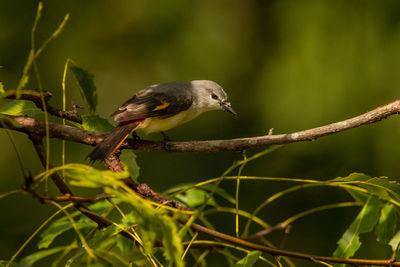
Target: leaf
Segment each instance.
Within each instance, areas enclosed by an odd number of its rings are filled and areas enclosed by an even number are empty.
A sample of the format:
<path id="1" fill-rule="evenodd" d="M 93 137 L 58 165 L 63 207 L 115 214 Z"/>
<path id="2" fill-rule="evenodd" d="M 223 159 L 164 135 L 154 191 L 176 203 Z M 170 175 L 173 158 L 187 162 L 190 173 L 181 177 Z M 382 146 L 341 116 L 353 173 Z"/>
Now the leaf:
<path id="1" fill-rule="evenodd" d="M 118 173 L 107 170 L 98 170 L 88 165 L 78 164 L 68 164 L 44 172 L 37 176 L 38 177 L 49 175 L 53 172 L 63 170 L 71 185 L 93 188 L 102 188 L 106 194 L 113 195 L 123 203 L 129 207 L 132 214 L 128 220 L 135 223 L 135 231 L 141 239 L 141 244 L 144 249 L 143 254 L 152 255 L 153 251 L 153 247 L 156 241 L 161 241 L 164 255 L 168 263 L 166 265 L 182 267 L 184 262 L 180 259 L 183 253 L 182 241 L 178 233 L 178 221 L 188 215 L 176 212 L 171 216 L 170 210 L 165 208 L 155 208 L 152 201 L 144 199 L 135 193 L 123 183 L 122 179 L 129 175 L 128 170 Z M 74 259 L 70 259 L 65 266 L 69 266 Z M 110 240 L 115 242 L 115 239 Z M 122 230 L 117 228 L 118 231 Z"/>
<path id="2" fill-rule="evenodd" d="M 344 182 L 353 181 L 366 181 L 370 179 L 371 179 L 371 177 L 362 173 L 352 173 L 348 176 L 344 177 L 338 177 L 334 179 L 330 180 L 333 181 L 346 181 Z"/>
<path id="3" fill-rule="evenodd" d="M 0 94 L 1 94 L 5 93 L 4 86 L 2 82 L 0 82 Z"/>
<path id="4" fill-rule="evenodd" d="M 108 120 L 97 115 L 83 115 L 82 118 L 82 128 L 85 130 L 97 132 L 106 133 L 110 132 L 114 127 L 110 124 Z"/>
<path id="5" fill-rule="evenodd" d="M 5 260 L 0 260 L 0 267 L 6 267 L 9 261 Z M 10 263 L 12 264 L 8 266 L 10 267 L 23 267 L 21 264 L 14 261 L 15 262 Z"/>
<path id="6" fill-rule="evenodd" d="M 375 232 L 377 236 L 377 241 L 383 245 L 386 245 L 393 237 L 395 233 L 397 224 L 397 219 L 395 206 L 392 204 L 386 204 L 382 207 L 381 212 L 378 224 Z"/>
<path id="7" fill-rule="evenodd" d="M 127 255 L 131 250 L 133 246 L 133 244 L 132 240 L 129 239 L 124 237 L 122 237 L 118 239 L 117 243 L 117 247 L 119 248 L 122 255 Z"/>
<path id="8" fill-rule="evenodd" d="M 140 172 L 140 168 L 137 163 L 136 160 L 136 156 L 133 151 L 129 150 L 123 150 L 120 156 L 120 160 L 128 167 L 128 170 L 132 179 L 136 182 Z"/>
<path id="9" fill-rule="evenodd" d="M 392 250 L 394 253 L 397 249 L 400 242 L 400 229 L 393 237 L 390 241 L 389 244 L 392 248 Z M 400 255 L 398 252 L 397 255 L 398 253 L 396 260 L 399 260 Z"/>
<path id="10" fill-rule="evenodd" d="M 61 247 L 57 247 L 49 249 L 39 251 L 30 255 L 26 257 L 20 262 L 21 266 L 25 267 L 29 267 L 31 266 L 38 261 L 44 258 L 57 253 L 65 251 L 65 249 L 70 248 L 70 246 L 65 246 Z"/>
<path id="11" fill-rule="evenodd" d="M 189 206 L 189 207 L 194 208 L 204 204 L 207 199 L 208 199 L 207 205 L 208 204 L 214 206 L 216 206 L 216 202 L 214 198 L 210 196 L 208 192 L 202 189 L 198 188 L 193 188 L 175 196 L 175 198 Z"/>
<path id="12" fill-rule="evenodd" d="M 372 194 L 377 197 L 383 200 L 389 200 L 394 198 L 400 201 L 400 184 L 395 181 L 388 180 L 388 177 L 376 177 L 372 178 L 367 175 L 359 173 L 354 173 L 346 177 L 339 177 L 330 181 L 341 181 L 346 182 L 353 181 L 353 184 L 368 190 L 368 193 Z"/>
<path id="13" fill-rule="evenodd" d="M 81 92 L 82 97 L 89 106 L 90 111 L 93 112 L 96 110 L 97 102 L 97 96 L 96 87 L 94 83 L 94 75 L 83 69 L 75 65 L 71 65 L 70 67 L 72 71 L 80 86 Z"/>
<path id="14" fill-rule="evenodd" d="M 233 204 L 236 204 L 236 202 L 235 198 L 230 195 L 223 189 L 219 187 L 215 190 L 215 189 L 215 186 L 211 184 L 206 184 L 204 185 L 203 185 L 199 188 L 203 188 L 211 192 L 212 192 L 214 189 L 216 194 L 220 196 L 228 201 Z M 195 186 L 195 183 L 184 183 L 186 184 L 181 184 L 170 188 L 166 191 L 164 193 L 168 195 L 178 191 L 182 190 Z"/>
<path id="15" fill-rule="evenodd" d="M 70 180 L 70 184 L 76 186 L 92 188 L 100 188 L 109 187 L 113 188 L 120 187 L 122 183 L 121 179 L 125 178 L 129 175 L 127 171 L 121 172 L 113 172 L 109 170 L 101 171 L 103 170 L 98 170 L 90 166 L 81 164 L 68 164 L 58 169 L 64 169 L 64 173 Z"/>
<path id="16" fill-rule="evenodd" d="M 8 115 L 19 116 L 29 116 L 31 117 L 38 114 L 42 113 L 42 110 L 36 107 L 35 104 L 29 101 L 25 100 L 12 100 L 0 108 L 0 113 Z"/>
<path id="17" fill-rule="evenodd" d="M 250 267 L 254 265 L 257 261 L 260 256 L 261 256 L 262 252 L 258 251 L 251 251 L 243 258 L 236 263 L 235 264 L 234 266 L 237 267 Z"/>
<path id="18" fill-rule="evenodd" d="M 345 232 L 339 241 L 337 242 L 338 246 L 332 255 L 335 257 L 348 258 L 354 255 L 361 245 L 359 238 L 359 234 L 370 232 L 374 227 L 378 221 L 379 215 L 379 210 L 381 205 L 381 201 L 374 197 L 369 197 L 369 198 L 361 210 L 356 218 Z"/>
<path id="19" fill-rule="evenodd" d="M 67 231 L 73 228 L 72 224 L 71 223 L 66 217 L 62 217 L 62 218 L 55 221 L 40 235 L 40 240 L 38 243 L 38 248 L 48 248 L 52 243 L 55 239 L 57 237 Z M 87 227 L 95 227 L 96 225 L 97 224 L 92 221 L 88 220 L 83 222 L 82 221 L 76 222 L 76 224 L 79 229 Z"/>

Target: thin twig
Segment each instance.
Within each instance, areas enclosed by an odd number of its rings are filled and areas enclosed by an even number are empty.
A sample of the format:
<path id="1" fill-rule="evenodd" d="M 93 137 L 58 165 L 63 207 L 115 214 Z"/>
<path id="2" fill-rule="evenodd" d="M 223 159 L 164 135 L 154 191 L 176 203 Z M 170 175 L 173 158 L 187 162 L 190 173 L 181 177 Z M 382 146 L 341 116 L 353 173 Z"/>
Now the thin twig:
<path id="1" fill-rule="evenodd" d="M 338 263 L 342 263 L 350 265 L 368 265 L 391 266 L 400 266 L 400 262 L 395 262 L 390 259 L 386 260 L 378 260 L 356 259 L 349 259 L 330 257 L 321 256 L 301 253 L 278 249 L 273 248 L 249 242 L 242 239 L 231 236 L 218 232 L 195 223 L 192 223 L 190 227 L 195 231 L 214 237 L 239 246 L 246 247 L 252 249 L 261 251 L 267 253 L 271 255 L 281 256 L 285 256 L 312 261 L 319 260 L 317 261 L 322 261 Z"/>
<path id="2" fill-rule="evenodd" d="M 254 137 L 220 140 L 198 141 L 172 142 L 159 142 L 131 139 L 125 142 L 122 148 L 127 149 L 135 149 L 145 151 L 170 152 L 208 152 L 231 151 L 241 151 L 246 149 L 257 148 L 265 146 L 292 143 L 306 141 L 312 141 L 323 136 L 337 133 L 357 127 L 380 121 L 392 115 L 400 114 L 400 100 L 397 100 L 353 118 L 323 126 L 302 131 L 287 134 L 269 135 Z M 49 123 L 50 133 L 50 137 L 91 145 L 95 145 L 103 140 L 106 135 L 69 126 L 53 123 Z M 36 119 L 20 116 L 4 116 L 9 119 L 2 119 L 9 129 L 35 135 L 45 136 L 45 123 Z M 14 121 L 19 127 L 12 125 L 8 120 Z"/>
<path id="3" fill-rule="evenodd" d="M 36 106 L 44 111 L 46 108 L 48 113 L 57 117 L 61 118 L 78 123 L 82 123 L 82 117 L 78 114 L 75 106 L 69 111 L 65 111 L 61 109 L 56 108 L 48 104 L 48 101 L 51 99 L 52 95 L 49 91 L 43 91 L 43 96 L 44 104 L 43 104 L 39 90 L 21 90 L 21 94 L 19 98 L 21 100 L 28 100 L 33 102 Z M 16 99 L 17 95 L 17 90 L 9 89 L 4 94 L 6 95 L 5 99 Z"/>

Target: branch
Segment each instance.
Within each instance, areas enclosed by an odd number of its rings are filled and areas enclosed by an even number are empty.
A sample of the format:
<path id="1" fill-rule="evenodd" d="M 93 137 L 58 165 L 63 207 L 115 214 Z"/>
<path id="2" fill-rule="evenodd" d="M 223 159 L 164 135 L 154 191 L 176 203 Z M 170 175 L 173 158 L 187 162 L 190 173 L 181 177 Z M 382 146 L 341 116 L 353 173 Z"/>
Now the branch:
<path id="1" fill-rule="evenodd" d="M 323 136 L 347 130 L 359 126 L 376 122 L 395 114 L 400 114 L 400 99 L 393 102 L 377 108 L 371 111 L 350 119 L 320 127 L 289 134 L 273 135 L 225 140 L 177 142 L 170 142 L 130 141 L 124 144 L 124 148 L 137 149 L 148 151 L 191 152 L 203 152 L 234 151 L 265 146 L 313 140 Z M 253 243 L 215 231 L 194 223 L 189 226 L 194 230 L 236 245 L 262 251 L 272 255 L 282 256 L 286 256 L 313 261 L 322 261 L 340 263 L 344 263 L 352 265 L 373 265 L 400 266 L 400 262 L 396 262 L 392 260 L 378 260 L 348 259 L 319 256 L 276 249 Z M 45 123 L 41 121 L 26 117 L 4 115 L 1 119 L 5 126 L 10 129 L 26 133 L 31 137 L 43 165 L 46 165 L 42 137 L 45 136 Z M 102 141 L 104 135 L 72 127 L 54 123 L 49 123 L 50 137 L 72 141 L 90 145 L 94 145 Z M 80 203 L 75 203 L 75 207 L 102 227 L 111 226 L 111 222 L 104 218 L 93 213 Z M 55 172 L 51 177 L 62 193 L 68 197 L 74 196 L 58 175 Z M 137 185 L 130 180 L 130 185 L 146 194 L 150 197 L 154 198 L 161 195 L 157 194 L 145 185 Z M 117 157 L 114 155 L 105 162 L 112 171 L 121 171 L 121 166 Z M 120 232 L 125 236 L 132 238 L 125 232 Z"/>
<path id="2" fill-rule="evenodd" d="M 48 113 L 52 115 L 78 123 L 82 123 L 82 118 L 77 112 L 76 108 L 77 106 L 73 104 L 72 110 L 68 111 L 64 111 L 55 107 L 51 106 L 48 102 L 52 96 L 51 92 L 45 91 L 43 95 Z M 22 90 L 19 99 L 32 101 L 37 107 L 44 111 L 44 109 L 39 90 Z M 4 94 L 6 95 L 5 99 L 16 99 L 16 90 L 12 90 L 8 89 Z"/>
<path id="3" fill-rule="evenodd" d="M 144 184 L 137 184 L 130 178 L 132 177 L 123 178 L 124 184 L 131 188 L 138 194 L 144 198 L 149 199 L 162 205 L 170 206 L 170 207 L 186 211 L 192 210 L 175 201 L 171 200 L 156 192 L 151 189 L 148 185 Z M 109 155 L 105 160 L 105 164 L 111 171 L 116 172 L 124 172 L 124 167 L 121 163 L 118 157 L 119 152 Z"/>
<path id="4" fill-rule="evenodd" d="M 107 219 L 94 213 L 81 203 L 76 201 L 74 204 L 75 208 L 79 210 L 83 214 L 98 224 L 99 228 L 104 228 L 113 224 Z M 55 172 L 50 175 L 50 177 L 57 187 L 62 194 L 67 197 L 74 197 L 74 194 L 72 192 L 64 182 L 60 176 Z M 45 150 L 43 144 L 42 137 L 30 136 L 31 139 L 37 153 L 42 164 L 45 169 L 46 167 L 46 163 Z"/>
<path id="5" fill-rule="evenodd" d="M 132 139 L 125 142 L 122 148 L 127 149 L 135 149 L 145 151 L 170 152 L 208 152 L 231 151 L 238 151 L 272 145 L 285 144 L 306 141 L 312 141 L 324 136 L 340 132 L 364 125 L 374 123 L 393 115 L 400 113 L 400 99 L 392 102 L 358 116 L 342 121 L 311 129 L 287 134 L 269 135 L 255 137 L 221 140 L 199 141 L 171 142 L 158 142 L 141 140 L 137 141 Z M 69 126 L 53 123 L 49 123 L 50 137 L 76 142 L 93 146 L 102 141 L 105 135 Z M 4 115 L 3 117 L 8 119 L 2 119 L 9 129 L 35 135 L 45 136 L 45 123 L 36 119 L 20 116 L 12 116 Z M 14 121 L 19 127 L 12 124 L 8 120 Z"/>
<path id="6" fill-rule="evenodd" d="M 286 256 L 294 258 L 303 259 L 308 260 L 313 262 L 318 261 L 330 262 L 337 263 L 342 263 L 350 265 L 363 265 L 396 266 L 400 266 L 400 262 L 397 262 L 390 259 L 388 260 L 378 260 L 356 259 L 349 259 L 330 257 L 321 256 L 308 254 L 300 253 L 278 249 L 273 248 L 253 243 L 231 236 L 209 229 L 196 223 L 192 223 L 190 227 L 194 230 L 213 237 L 217 238 L 235 245 L 261 251 L 275 256 Z"/>

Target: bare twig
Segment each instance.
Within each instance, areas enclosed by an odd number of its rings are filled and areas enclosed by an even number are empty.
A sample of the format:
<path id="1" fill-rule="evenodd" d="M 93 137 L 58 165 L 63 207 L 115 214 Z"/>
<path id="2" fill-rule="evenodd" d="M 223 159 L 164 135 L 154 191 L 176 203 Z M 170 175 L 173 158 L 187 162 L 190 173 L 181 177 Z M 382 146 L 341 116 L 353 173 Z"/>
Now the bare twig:
<path id="1" fill-rule="evenodd" d="M 56 108 L 52 106 L 47 103 L 53 95 L 49 91 L 43 92 L 43 96 L 46 106 L 46 111 L 50 114 L 73 122 L 82 123 L 82 118 L 77 112 L 75 104 L 70 111 L 64 111 L 60 109 Z M 19 99 L 32 101 L 38 108 L 44 110 L 44 106 L 41 98 L 39 90 L 22 90 Z M 5 99 L 16 99 L 17 95 L 16 90 L 8 89 L 4 94 L 6 95 Z"/>
<path id="2" fill-rule="evenodd" d="M 390 259 L 388 260 L 378 260 L 356 259 L 349 259 L 330 257 L 321 256 L 301 253 L 278 249 L 273 248 L 249 242 L 242 239 L 227 235 L 213 230 L 205 227 L 198 224 L 192 223 L 190 227 L 195 231 L 214 237 L 238 246 L 246 247 L 252 249 L 261 251 L 267 253 L 271 255 L 280 256 L 285 256 L 312 261 L 318 260 L 321 261 L 337 263 L 342 263 L 350 265 L 359 265 L 394 266 L 400 266 L 400 262 L 396 262 Z"/>
<path id="3" fill-rule="evenodd" d="M 290 143 L 315 140 L 320 137 L 344 131 L 363 125 L 374 123 L 393 115 L 400 113 L 400 100 L 395 101 L 358 116 L 342 121 L 319 127 L 297 132 L 287 134 L 269 135 L 255 137 L 221 140 L 199 141 L 173 142 L 157 142 L 141 140 L 129 140 L 121 147 L 125 149 L 135 149 L 145 151 L 172 152 L 208 152 L 231 151 L 238 151 L 253 148 L 257 148 L 270 145 L 286 144 Z M 95 145 L 103 140 L 105 135 L 69 126 L 53 123 L 49 123 L 50 135 L 51 138 L 57 138 L 89 145 Z M 2 120 L 9 129 L 41 136 L 45 136 L 45 123 L 36 119 L 20 116 L 7 116 L 8 119 L 14 121 L 19 127 L 12 125 L 7 119 Z"/>
<path id="4" fill-rule="evenodd" d="M 202 152 L 233 151 L 270 145 L 283 144 L 303 141 L 314 140 L 323 136 L 347 130 L 359 126 L 376 122 L 400 112 L 400 100 L 397 100 L 356 117 L 343 121 L 316 128 L 289 134 L 274 135 L 226 140 L 180 142 L 168 142 L 166 146 L 163 142 L 137 141 L 125 143 L 124 148 L 137 149 L 148 151 L 193 152 Z M 190 227 L 194 230 L 236 245 L 266 252 L 271 255 L 285 256 L 313 261 L 320 261 L 342 263 L 353 265 L 367 265 L 400 266 L 400 262 L 396 262 L 392 259 L 382 260 L 348 259 L 319 256 L 276 249 L 253 243 L 212 230 L 192 222 Z M 30 136 L 41 161 L 46 166 L 44 147 L 41 139 L 45 134 L 45 123 L 31 118 L 18 116 L 6 116 L 2 120 L 5 126 L 10 129 L 26 133 Z M 95 145 L 103 139 L 104 135 L 72 127 L 54 123 L 49 123 L 50 137 L 72 141 L 90 145 Z M 171 201 L 153 191 L 146 185 L 137 185 L 129 178 L 124 182 L 128 184 L 144 197 L 153 199 L 160 203 L 169 205 Z M 102 227 L 110 226 L 111 222 L 104 218 L 93 213 L 79 202 L 74 206 Z M 73 197 L 72 193 L 58 174 L 54 173 L 51 178 L 65 197 Z M 106 160 L 107 166 L 114 171 L 122 171 L 123 167 L 119 161 L 117 155 L 113 155 Z M 127 232 L 121 232 L 125 237 L 132 238 Z M 179 209 L 186 209 L 180 205 L 174 206 Z M 13 125 L 10 120 L 20 126 Z"/>

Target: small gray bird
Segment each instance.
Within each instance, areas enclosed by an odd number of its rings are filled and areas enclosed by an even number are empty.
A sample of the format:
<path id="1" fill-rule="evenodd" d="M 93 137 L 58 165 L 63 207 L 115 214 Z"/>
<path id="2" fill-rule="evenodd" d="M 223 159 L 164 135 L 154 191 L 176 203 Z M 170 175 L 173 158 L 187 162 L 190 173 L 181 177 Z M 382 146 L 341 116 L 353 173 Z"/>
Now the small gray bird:
<path id="1" fill-rule="evenodd" d="M 226 110 L 236 116 L 236 112 L 232 108 L 227 95 L 221 86 L 215 82 L 208 80 L 195 80 L 190 82 L 170 82 L 152 85 L 138 92 L 125 102 L 118 110 L 111 114 L 115 121 L 119 123 L 103 140 L 87 156 L 92 161 L 103 160 L 115 152 L 129 135 L 137 130 L 143 130 L 146 134 L 156 132 L 163 132 L 193 119 L 204 112 L 214 110 Z"/>

